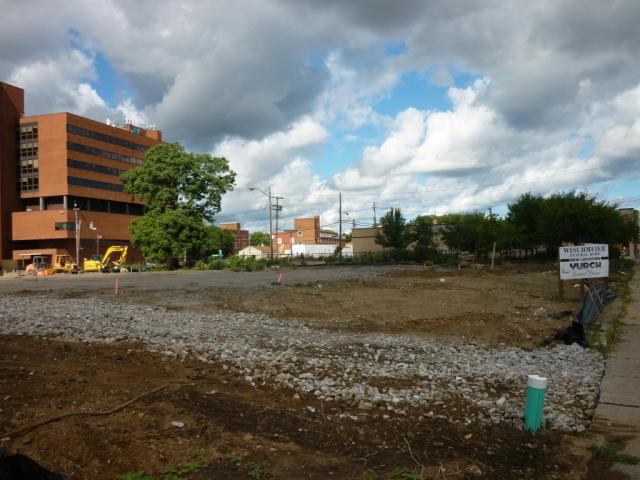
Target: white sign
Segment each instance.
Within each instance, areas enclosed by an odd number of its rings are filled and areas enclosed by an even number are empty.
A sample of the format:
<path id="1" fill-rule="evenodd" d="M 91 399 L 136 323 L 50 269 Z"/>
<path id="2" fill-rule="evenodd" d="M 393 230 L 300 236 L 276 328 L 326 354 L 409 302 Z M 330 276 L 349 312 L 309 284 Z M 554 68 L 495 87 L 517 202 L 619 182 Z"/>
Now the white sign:
<path id="1" fill-rule="evenodd" d="M 588 244 L 580 246 L 568 246 L 559 248 L 560 280 L 569 280 L 591 278 L 600 278 L 609 276 L 609 253 L 607 244 Z"/>

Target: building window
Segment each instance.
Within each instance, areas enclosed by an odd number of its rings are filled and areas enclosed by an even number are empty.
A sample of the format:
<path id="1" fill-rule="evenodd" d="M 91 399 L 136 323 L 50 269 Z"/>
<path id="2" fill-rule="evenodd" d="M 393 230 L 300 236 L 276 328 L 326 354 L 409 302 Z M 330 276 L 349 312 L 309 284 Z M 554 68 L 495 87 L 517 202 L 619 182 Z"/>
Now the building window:
<path id="1" fill-rule="evenodd" d="M 68 230 L 72 231 L 75 230 L 75 222 L 56 222 L 55 225 L 55 230 L 58 231 L 64 230 Z"/>
<path id="2" fill-rule="evenodd" d="M 86 170 L 109 175 L 118 176 L 118 177 L 126 171 L 126 170 L 119 169 L 91 163 L 70 159 L 68 159 L 67 162 L 68 167 Z"/>
<path id="3" fill-rule="evenodd" d="M 70 176 L 68 176 L 68 184 L 77 186 L 93 188 L 122 192 L 123 190 L 123 185 L 104 182 L 88 179 Z"/>
<path id="4" fill-rule="evenodd" d="M 20 142 L 29 142 L 35 140 L 37 140 L 38 136 L 38 125 L 36 121 L 31 123 L 25 123 L 20 125 L 19 132 L 19 138 Z"/>
<path id="5" fill-rule="evenodd" d="M 126 155 L 97 148 L 68 141 L 67 146 L 68 150 L 109 159 L 123 162 L 135 165 L 142 165 L 144 160 Z"/>
<path id="6" fill-rule="evenodd" d="M 121 146 L 130 149 L 144 152 L 150 147 L 123 139 L 97 132 L 73 125 L 67 123 L 67 132 L 73 134 L 101 141 L 103 142 Z M 133 131 L 133 133 L 140 134 L 140 129 L 137 129 L 137 131 Z"/>
<path id="7" fill-rule="evenodd" d="M 140 216 L 144 215 L 144 205 L 133 203 L 122 202 L 111 200 L 105 200 L 93 198 L 70 196 L 68 199 L 68 204 L 70 209 L 76 206 L 83 211 L 90 211 L 110 213 L 125 214 Z M 48 209 L 48 203 L 50 196 L 45 199 Z"/>
<path id="8" fill-rule="evenodd" d="M 298 236 L 303 236 L 303 231 L 299 230 L 298 229 L 298 233 L 297 231 Z"/>
<path id="9" fill-rule="evenodd" d="M 141 216 L 144 215 L 144 205 L 129 203 L 128 206 L 128 213 L 131 215 Z"/>
<path id="10" fill-rule="evenodd" d="M 127 203 L 123 202 L 115 201 L 111 201 L 110 204 L 110 213 L 127 214 L 128 212 L 128 208 Z"/>
<path id="11" fill-rule="evenodd" d="M 39 185 L 38 134 L 38 126 L 37 122 L 20 124 L 18 131 L 18 147 L 19 159 L 17 168 L 18 186 L 20 193 L 39 191 Z"/>

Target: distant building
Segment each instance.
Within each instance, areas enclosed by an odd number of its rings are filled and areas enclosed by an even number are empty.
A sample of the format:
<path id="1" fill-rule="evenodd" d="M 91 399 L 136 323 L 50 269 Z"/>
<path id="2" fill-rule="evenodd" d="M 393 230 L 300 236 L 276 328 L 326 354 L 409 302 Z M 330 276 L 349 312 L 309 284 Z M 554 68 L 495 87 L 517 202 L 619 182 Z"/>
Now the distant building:
<path id="1" fill-rule="evenodd" d="M 232 232 L 234 236 L 234 246 L 233 253 L 237 253 L 245 248 L 250 245 L 250 238 L 249 231 L 241 229 L 241 226 L 239 222 L 229 223 L 220 224 L 219 227 Z"/>
<path id="2" fill-rule="evenodd" d="M 75 257 L 75 242 L 76 228 L 74 206 L 79 209 L 80 245 L 81 260 L 96 254 L 98 234 L 102 249 L 113 244 L 130 244 L 129 224 L 144 213 L 144 203 L 123 192 L 120 174 L 143 164 L 145 150 L 162 142 L 161 132 L 128 124 L 117 126 L 96 121 L 66 112 L 29 116 L 24 116 L 24 89 L 0 82 L 0 256 L 6 268 L 17 260 L 44 253 L 51 257 L 56 254 L 70 254 Z"/>
<path id="3" fill-rule="evenodd" d="M 388 249 L 375 242 L 377 235 L 382 231 L 380 226 L 374 227 L 356 228 L 352 230 L 352 246 L 354 255 L 366 253 L 379 253 Z M 434 248 L 440 250 L 449 249 L 443 239 L 442 235 L 446 227 L 444 224 L 438 224 L 434 222 L 432 226 Z M 411 244 L 407 248 L 413 248 Z"/>
<path id="4" fill-rule="evenodd" d="M 308 245 L 324 244 L 335 245 L 339 245 L 339 234 L 330 230 L 320 229 L 320 216 L 315 216 L 311 217 L 302 217 L 294 219 L 294 229 L 275 232 L 273 236 L 274 240 L 274 247 L 282 254 L 291 250 L 291 246 L 303 244 Z"/>
<path id="5" fill-rule="evenodd" d="M 266 258 L 270 258 L 271 250 L 269 246 L 248 246 L 238 251 L 238 256 L 245 257 Z"/>

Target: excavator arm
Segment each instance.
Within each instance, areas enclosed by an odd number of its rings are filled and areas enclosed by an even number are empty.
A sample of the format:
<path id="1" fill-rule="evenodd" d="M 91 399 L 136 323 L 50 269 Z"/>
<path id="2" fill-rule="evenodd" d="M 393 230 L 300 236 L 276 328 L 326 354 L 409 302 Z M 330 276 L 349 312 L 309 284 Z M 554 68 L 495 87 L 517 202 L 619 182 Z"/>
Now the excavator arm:
<path id="1" fill-rule="evenodd" d="M 101 271 L 108 271 L 111 263 L 112 263 L 114 267 L 113 270 L 120 270 L 124 266 L 126 259 L 128 251 L 128 246 L 110 246 L 107 250 L 102 258 L 101 263 Z"/>

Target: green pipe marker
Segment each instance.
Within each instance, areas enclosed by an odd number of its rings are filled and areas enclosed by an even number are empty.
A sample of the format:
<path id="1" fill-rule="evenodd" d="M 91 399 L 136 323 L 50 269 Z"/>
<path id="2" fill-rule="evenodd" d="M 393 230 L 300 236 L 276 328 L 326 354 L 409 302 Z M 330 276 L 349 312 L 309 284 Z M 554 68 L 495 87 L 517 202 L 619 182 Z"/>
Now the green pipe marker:
<path id="1" fill-rule="evenodd" d="M 534 433 L 540 428 L 543 419 L 544 399 L 547 387 L 547 378 L 536 375 L 528 375 L 525 406 L 524 409 L 524 421 L 526 429 Z"/>

